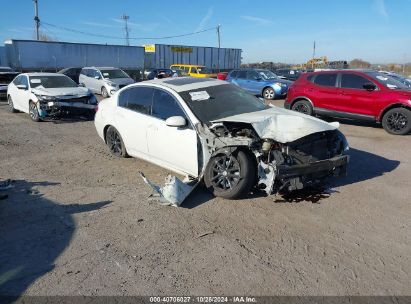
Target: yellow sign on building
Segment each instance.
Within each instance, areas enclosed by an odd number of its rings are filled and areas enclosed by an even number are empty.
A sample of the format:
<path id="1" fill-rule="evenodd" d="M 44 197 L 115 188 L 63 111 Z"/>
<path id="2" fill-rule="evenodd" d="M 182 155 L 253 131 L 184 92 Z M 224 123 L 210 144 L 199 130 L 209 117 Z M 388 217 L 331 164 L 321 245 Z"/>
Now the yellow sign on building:
<path id="1" fill-rule="evenodd" d="M 148 45 L 143 45 L 145 49 L 145 52 L 148 53 L 155 53 L 155 44 L 146 44 Z"/>

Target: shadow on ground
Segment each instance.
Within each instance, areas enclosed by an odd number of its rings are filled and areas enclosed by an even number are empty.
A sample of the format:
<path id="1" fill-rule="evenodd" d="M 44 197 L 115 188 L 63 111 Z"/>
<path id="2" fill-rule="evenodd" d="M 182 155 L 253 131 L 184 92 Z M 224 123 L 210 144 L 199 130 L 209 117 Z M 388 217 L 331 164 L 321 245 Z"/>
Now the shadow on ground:
<path id="1" fill-rule="evenodd" d="M 69 244 L 75 229 L 75 224 L 72 214 L 97 210 L 111 203 L 111 201 L 105 201 L 87 204 L 60 205 L 47 199 L 38 191 L 35 187 L 53 186 L 58 184 L 46 182 L 29 182 L 21 180 L 14 182 L 14 189 L 7 190 L 8 198 L 0 201 L 0 296 L 20 296 L 35 280 L 54 269 L 54 261 L 65 249 Z"/>

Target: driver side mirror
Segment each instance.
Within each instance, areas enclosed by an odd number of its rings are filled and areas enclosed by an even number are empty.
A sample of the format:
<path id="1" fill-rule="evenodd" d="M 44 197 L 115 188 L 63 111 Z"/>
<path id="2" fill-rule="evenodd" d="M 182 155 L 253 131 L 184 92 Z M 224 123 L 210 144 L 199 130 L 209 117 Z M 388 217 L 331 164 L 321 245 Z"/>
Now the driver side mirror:
<path id="1" fill-rule="evenodd" d="M 20 85 L 17 85 L 17 88 L 21 90 L 27 90 L 28 89 L 27 85 L 22 84 L 18 84 Z"/>
<path id="2" fill-rule="evenodd" d="M 172 127 L 183 127 L 187 125 L 186 119 L 184 117 L 180 116 L 173 116 L 166 119 L 166 125 Z"/>
<path id="3" fill-rule="evenodd" d="M 377 88 L 375 84 L 371 83 L 365 83 L 363 86 L 364 89 L 368 91 L 373 91 L 377 89 L 375 88 Z"/>

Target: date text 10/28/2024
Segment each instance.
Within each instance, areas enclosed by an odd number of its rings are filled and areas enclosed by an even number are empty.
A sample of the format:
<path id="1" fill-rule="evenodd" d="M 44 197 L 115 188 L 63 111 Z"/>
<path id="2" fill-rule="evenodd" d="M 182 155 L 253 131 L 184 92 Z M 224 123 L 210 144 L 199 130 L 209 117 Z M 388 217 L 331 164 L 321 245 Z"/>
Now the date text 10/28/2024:
<path id="1" fill-rule="evenodd" d="M 185 297 L 164 296 L 160 297 L 150 297 L 149 299 L 150 303 L 257 303 L 256 298 L 252 297 L 239 296 L 227 297 L 224 296 L 220 297 L 197 296 L 195 297 Z"/>

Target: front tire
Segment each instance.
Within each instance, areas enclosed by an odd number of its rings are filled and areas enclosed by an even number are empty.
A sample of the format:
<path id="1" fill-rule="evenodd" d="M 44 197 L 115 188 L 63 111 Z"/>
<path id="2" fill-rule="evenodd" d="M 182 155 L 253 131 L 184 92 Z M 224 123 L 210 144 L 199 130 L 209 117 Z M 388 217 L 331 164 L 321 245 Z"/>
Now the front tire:
<path id="1" fill-rule="evenodd" d="M 110 97 L 109 96 L 107 89 L 104 87 L 101 88 L 101 93 L 102 97 L 106 98 Z"/>
<path id="2" fill-rule="evenodd" d="M 128 155 L 126 151 L 124 143 L 117 129 L 112 126 L 111 126 L 107 129 L 106 136 L 106 143 L 110 151 L 114 156 L 119 157 L 124 157 L 122 158 L 128 157 Z"/>
<path id="3" fill-rule="evenodd" d="M 404 135 L 408 134 L 411 130 L 411 111 L 405 108 L 395 108 L 390 110 L 383 116 L 382 123 L 383 128 L 389 133 L 395 135 Z"/>
<path id="4" fill-rule="evenodd" d="M 40 117 L 38 111 L 37 106 L 34 102 L 30 102 L 29 105 L 29 113 L 31 120 L 35 122 L 39 122 L 40 121 Z"/>
<path id="5" fill-rule="evenodd" d="M 251 155 L 242 151 L 237 152 L 229 155 L 224 154 L 218 155 L 210 159 L 209 163 L 207 165 L 204 176 L 204 181 L 207 188 L 213 195 L 229 199 L 237 199 L 245 196 L 256 183 L 256 165 Z"/>
<path id="6" fill-rule="evenodd" d="M 305 114 L 311 116 L 313 113 L 313 109 L 311 104 L 306 100 L 300 100 L 296 102 L 295 102 L 292 107 L 291 110 Z"/>
<path id="7" fill-rule="evenodd" d="M 14 106 L 11 96 L 9 95 L 7 99 L 8 101 L 8 108 L 11 113 L 16 113 L 17 111 L 14 107 Z"/>
<path id="8" fill-rule="evenodd" d="M 264 98 L 265 99 L 270 100 L 274 100 L 275 98 L 275 92 L 273 88 L 269 87 L 263 90 L 263 94 L 262 94 Z"/>

